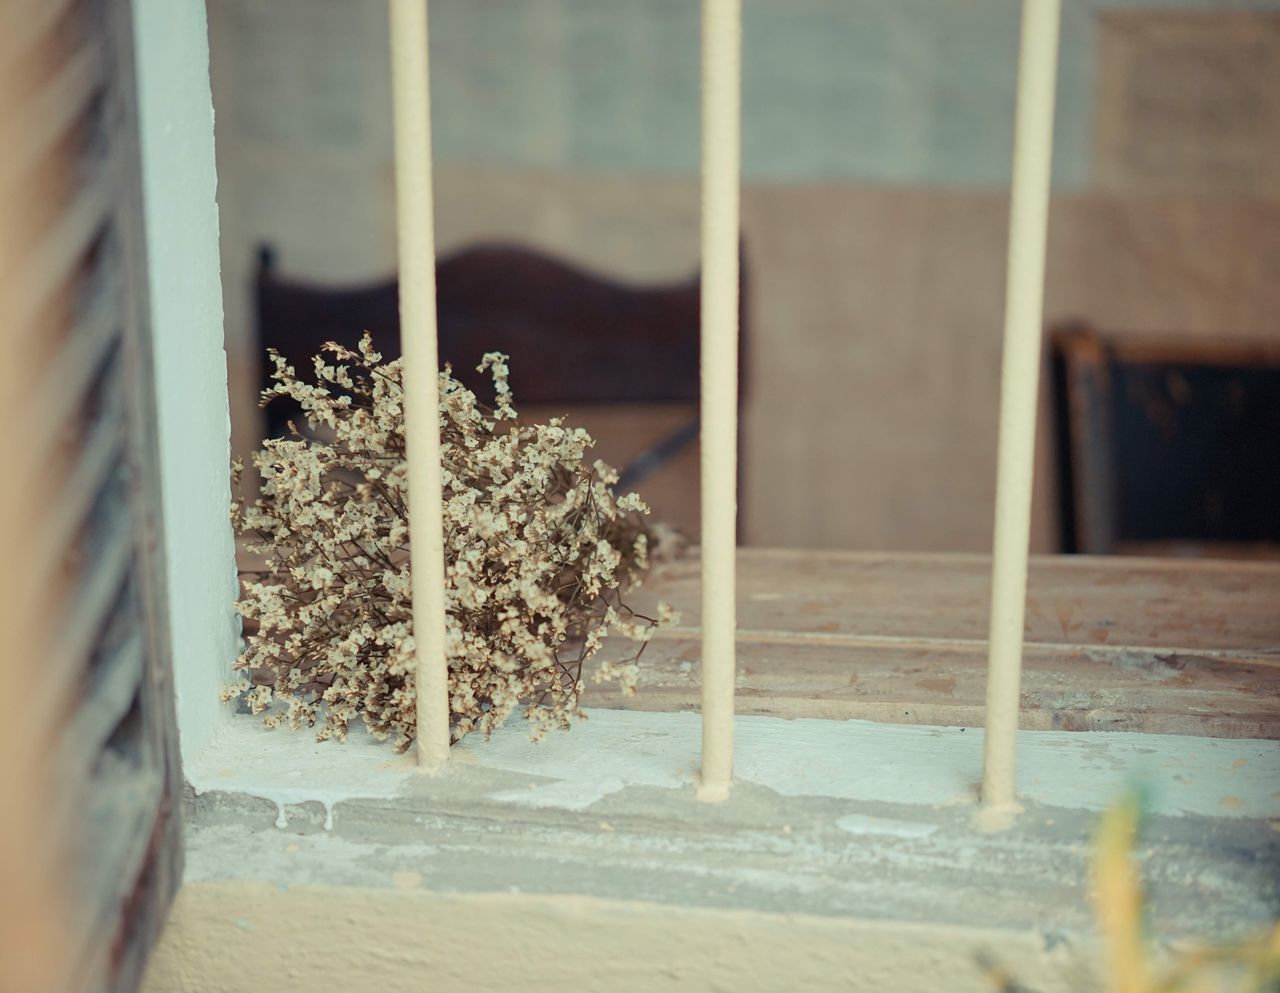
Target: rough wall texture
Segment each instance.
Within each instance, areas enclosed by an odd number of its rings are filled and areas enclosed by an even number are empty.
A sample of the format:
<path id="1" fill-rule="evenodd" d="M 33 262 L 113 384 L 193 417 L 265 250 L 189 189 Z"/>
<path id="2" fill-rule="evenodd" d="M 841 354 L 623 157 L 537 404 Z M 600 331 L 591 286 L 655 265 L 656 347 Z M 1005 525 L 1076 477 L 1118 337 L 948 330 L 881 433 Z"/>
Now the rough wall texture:
<path id="1" fill-rule="evenodd" d="M 369 993 L 419 993 L 423 990 L 646 993 L 689 991 L 767 993 L 788 990 L 840 993 L 932 993 L 941 987 L 956 993 L 990 993 L 991 985 L 974 961 L 980 951 L 988 949 L 1041 993 L 1086 993 L 1098 989 L 1089 953 L 1050 946 L 1033 934 L 730 911 L 696 910 L 622 901 L 509 894 L 448 896 L 414 891 L 414 880 L 405 878 L 401 890 L 307 887 L 281 889 L 266 884 L 210 883 L 189 885 L 180 892 L 162 948 L 153 958 L 143 993 L 311 993 L 319 989 Z"/>

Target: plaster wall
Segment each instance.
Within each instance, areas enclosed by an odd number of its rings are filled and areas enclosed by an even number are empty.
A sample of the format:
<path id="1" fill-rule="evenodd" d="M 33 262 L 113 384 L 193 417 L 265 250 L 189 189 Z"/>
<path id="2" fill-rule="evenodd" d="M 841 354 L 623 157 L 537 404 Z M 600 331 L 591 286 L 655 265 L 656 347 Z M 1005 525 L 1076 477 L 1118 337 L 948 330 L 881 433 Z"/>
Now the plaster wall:
<path id="1" fill-rule="evenodd" d="M 754 282 L 745 418 L 745 542 L 765 546 L 981 551 L 990 549 L 1015 57 L 1016 0 L 983 0 L 962 4 L 749 0 L 745 5 L 743 223 Z M 433 0 L 431 10 L 437 236 L 442 253 L 481 238 L 530 242 L 620 277 L 648 281 L 688 275 L 698 262 L 697 10 L 687 2 L 612 0 Z M 256 244 L 271 241 L 290 275 L 343 282 L 386 277 L 395 267 L 384 7 L 329 0 L 210 0 L 220 173 L 225 183 L 223 256 L 237 451 L 249 451 L 258 441 L 250 286 Z M 1083 316 L 1112 331 L 1275 337 L 1276 281 L 1270 277 L 1280 246 L 1280 201 L 1223 180 L 1238 173 L 1210 154 L 1213 175 L 1186 169 L 1157 186 L 1096 169 L 1096 115 L 1112 106 L 1112 129 L 1131 134 L 1132 98 L 1102 100 L 1105 23 L 1113 14 L 1227 14 L 1212 0 L 1095 0 L 1064 5 L 1046 320 Z M 1149 158 L 1179 163 L 1194 149 L 1246 149 L 1255 161 L 1268 146 L 1171 113 L 1150 139 Z M 1203 60 L 1211 87 L 1173 59 L 1165 73 L 1234 107 L 1274 107 L 1274 88 L 1256 71 L 1221 72 L 1226 56 Z M 697 456 L 692 452 L 644 489 L 660 517 L 697 526 Z M 1042 433 L 1034 539 L 1036 550 L 1056 550 L 1046 434 Z M 586 416 L 607 459 L 635 429 Z M 1272 0 L 1233 5 L 1229 14 L 1280 10 Z M 1143 37 L 1135 21 L 1120 36 Z"/>
<path id="2" fill-rule="evenodd" d="M 282 888 L 264 883 L 190 883 L 179 893 L 164 939 L 152 958 L 142 993 L 309 993 L 322 988 L 358 993 L 419 993 L 424 990 L 640 993 L 675 991 L 894 993 L 989 993 L 993 986 L 975 960 L 980 951 L 991 951 L 1021 980 L 1042 993 L 1088 993 L 1099 989 L 1092 950 L 1048 946 L 1035 933 L 692 908 L 586 897 L 509 894 L 435 894 L 416 890 L 411 877 L 395 889 L 306 886 Z"/>
<path id="3" fill-rule="evenodd" d="M 210 743 L 222 716 L 218 695 L 238 648 L 238 623 L 231 606 L 236 593 L 233 540 L 228 520 L 229 415 L 219 254 L 219 234 L 206 14 L 203 0 L 133 0 L 148 266 L 149 302 L 155 376 L 168 593 L 167 613 L 174 663 L 179 729 L 183 756 L 194 756 Z"/>
<path id="4" fill-rule="evenodd" d="M 755 182 L 744 186 L 742 211 L 752 283 L 749 359 L 745 378 L 744 543 L 765 547 L 882 549 L 924 551 L 990 551 L 1008 199 L 1000 190 L 814 183 L 803 185 Z M 1045 321 L 1086 318 L 1117 332 L 1276 340 L 1280 284 L 1273 276 L 1280 253 L 1280 201 L 1167 192 L 1140 196 L 1064 190 L 1052 200 Z M 691 273 L 697 265 L 698 185 L 695 177 L 442 167 L 437 173 L 437 227 L 442 252 L 485 237 L 530 241 L 589 265 L 639 280 Z M 226 212 L 277 236 L 287 271 L 307 274 L 307 252 L 319 252 L 330 226 L 346 228 L 350 202 L 316 187 L 311 212 L 298 200 L 247 216 L 231 201 Z M 698 456 L 692 449 L 642 488 L 659 517 L 697 528 Z M 1035 551 L 1057 550 L 1047 409 L 1038 448 L 1033 541 Z M 249 249 L 227 239 L 227 301 L 248 322 Z M 576 416 L 601 439 L 601 457 L 617 462 L 611 448 L 628 433 L 623 421 L 585 410 Z M 247 387 L 233 393 L 244 449 L 253 445 L 254 373 L 246 372 Z M 321 271 L 340 271 L 339 246 L 329 246 L 333 254 Z"/>

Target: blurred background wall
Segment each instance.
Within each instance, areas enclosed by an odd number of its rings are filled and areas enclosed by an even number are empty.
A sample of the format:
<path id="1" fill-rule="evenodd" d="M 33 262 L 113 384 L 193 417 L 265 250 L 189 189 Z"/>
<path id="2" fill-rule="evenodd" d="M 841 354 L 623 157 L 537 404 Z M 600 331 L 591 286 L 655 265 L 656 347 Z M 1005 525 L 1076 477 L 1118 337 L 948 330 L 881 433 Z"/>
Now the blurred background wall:
<path id="1" fill-rule="evenodd" d="M 1018 13 L 1017 0 L 745 0 L 743 226 L 751 278 L 751 335 L 745 416 L 744 542 L 752 544 L 875 549 L 988 551 L 990 542 Z M 1243 339 L 1280 339 L 1280 3 L 1064 1 L 1046 320 L 1083 319 L 1117 333 Z M 441 253 L 480 239 L 512 239 L 546 248 L 616 277 L 651 281 L 690 275 L 698 262 L 698 3 L 679 0 L 431 0 L 437 227 Z M 246 451 L 257 436 L 250 282 L 257 243 L 273 242 L 285 273 L 347 284 L 391 275 L 395 251 L 385 3 L 373 0 L 209 0 L 227 330 L 236 450 Z M 696 453 L 689 452 L 652 484 L 658 511 L 685 524 L 696 520 Z M 1047 421 L 1038 473 L 1035 548 L 1056 545 Z"/>

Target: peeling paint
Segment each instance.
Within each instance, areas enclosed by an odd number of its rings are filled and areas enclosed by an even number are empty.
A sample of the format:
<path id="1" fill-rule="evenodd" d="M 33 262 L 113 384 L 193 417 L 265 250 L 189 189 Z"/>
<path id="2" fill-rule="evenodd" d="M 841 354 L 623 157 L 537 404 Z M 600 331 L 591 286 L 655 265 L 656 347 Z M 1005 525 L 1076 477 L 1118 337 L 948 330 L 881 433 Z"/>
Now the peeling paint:
<path id="1" fill-rule="evenodd" d="M 1102 811 L 1137 780 L 1145 784 L 1156 814 L 1259 818 L 1280 817 L 1273 784 L 1280 780 L 1280 742 L 1129 733 L 1024 731 L 1018 737 L 1018 792 L 1020 799 L 1049 807 Z M 948 727 L 742 716 L 736 719 L 735 781 L 761 786 L 783 796 L 816 796 L 885 803 L 943 805 L 972 802 L 981 773 L 983 731 Z M 593 711 L 569 733 L 553 733 L 533 744 L 522 721 L 513 721 L 487 741 L 475 735 L 456 747 L 446 775 L 456 784 L 475 767 L 535 777 L 520 788 L 500 789 L 489 798 L 515 806 L 583 810 L 632 785 L 691 791 L 698 757 L 699 721 L 697 714 Z M 278 806 L 277 826 L 288 824 L 285 806 L 317 801 L 325 808 L 325 825 L 332 828 L 334 805 L 347 800 L 397 797 L 422 781 L 411 754 L 396 756 L 389 747 L 355 731 L 346 743 L 316 743 L 309 734 L 265 730 L 252 718 L 230 721 L 211 748 L 186 770 L 196 794 L 215 789 L 265 798 Z M 1220 783 L 1231 777 L 1230 802 L 1224 802 Z"/>

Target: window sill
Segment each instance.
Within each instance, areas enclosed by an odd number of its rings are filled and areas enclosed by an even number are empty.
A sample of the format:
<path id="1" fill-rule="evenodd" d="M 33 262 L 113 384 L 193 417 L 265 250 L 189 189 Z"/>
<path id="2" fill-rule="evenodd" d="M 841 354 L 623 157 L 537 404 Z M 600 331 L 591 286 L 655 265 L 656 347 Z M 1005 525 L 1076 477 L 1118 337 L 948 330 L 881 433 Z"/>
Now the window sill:
<path id="1" fill-rule="evenodd" d="M 1091 988 L 1064 973 L 1094 958 L 1086 884 L 1097 815 L 1136 780 L 1148 787 L 1151 817 L 1136 852 L 1149 886 L 1153 932 L 1165 939 L 1233 933 L 1270 922 L 1279 899 L 1280 742 L 1249 737 L 1276 734 L 1276 700 L 1255 687 L 1275 680 L 1273 598 L 1280 567 L 1205 564 L 1042 560 L 1033 566 L 1029 662 L 1017 776 L 1025 811 L 1006 832 L 986 833 L 976 824 L 974 786 L 980 775 L 982 731 L 967 722 L 982 673 L 964 675 L 977 653 L 984 560 L 975 556 L 860 556 L 743 552 L 740 697 L 734 790 L 724 805 L 698 804 L 691 789 L 698 748 L 697 715 L 676 710 L 696 679 L 696 565 L 678 564 L 658 576 L 650 593 L 676 600 L 689 625 L 664 635 L 646 654 L 650 681 L 630 700 L 658 712 L 598 709 L 571 731 L 532 745 L 518 720 L 489 740 L 467 739 L 440 776 L 420 776 L 412 758 L 356 734 L 343 746 L 236 718 L 188 769 L 186 882 L 171 925 L 177 943 L 161 949 L 158 975 L 217 940 L 249 954 L 259 938 L 276 953 L 298 922 L 339 906 L 341 924 L 318 923 L 315 940 L 341 943 L 364 922 L 382 939 L 372 957 L 333 967 L 333 984 L 377 975 L 370 988 L 395 988 L 391 925 L 420 934 L 412 953 L 437 972 L 453 968 L 462 921 L 484 920 L 498 930 L 573 925 L 600 943 L 588 954 L 574 933 L 531 938 L 530 969 L 547 968 L 545 988 L 576 988 L 564 956 L 584 955 L 608 974 L 631 954 L 604 925 L 669 943 L 724 940 L 759 976 L 735 988 L 783 988 L 814 955 L 834 964 L 813 989 L 986 988 L 972 957 L 983 946 L 1005 955 L 1023 982 L 1044 990 Z M 656 982 L 651 968 L 641 989 L 702 988 L 734 967 L 674 950 L 658 963 L 699 982 Z M 1067 713 L 1066 727 L 1193 727 L 1234 737 L 1048 730 Z M 902 709 L 902 725 L 814 718 L 892 715 Z M 915 971 L 890 974 L 882 957 L 896 948 Z M 1083 722 L 1107 701 L 1124 720 Z M 760 958 L 760 937 L 788 946 Z M 194 980 L 180 990 L 224 988 Z"/>
<path id="2" fill-rule="evenodd" d="M 1069 932 L 1089 928 L 1084 886 L 1095 817 L 1136 781 L 1148 787 L 1152 816 L 1140 856 L 1152 880 L 1159 932 L 1170 935 L 1227 930 L 1269 919 L 1278 888 L 1258 867 L 1277 854 L 1275 783 L 1280 782 L 1280 743 L 1158 735 L 1020 731 L 1019 792 L 1026 809 L 1007 833 L 987 834 L 975 822 L 974 785 L 980 769 L 981 729 L 739 717 L 735 788 L 727 804 L 706 806 L 692 798 L 699 726 L 696 715 L 595 711 L 574 729 L 531 745 L 521 723 L 459 745 L 442 775 L 421 776 L 406 757 L 357 734 L 344 745 L 315 743 L 307 734 L 264 731 L 252 718 L 234 721 L 190 780 L 187 882 L 251 878 L 283 886 L 332 883 L 391 887 L 408 872 L 437 892 L 565 893 L 686 905 Z"/>

